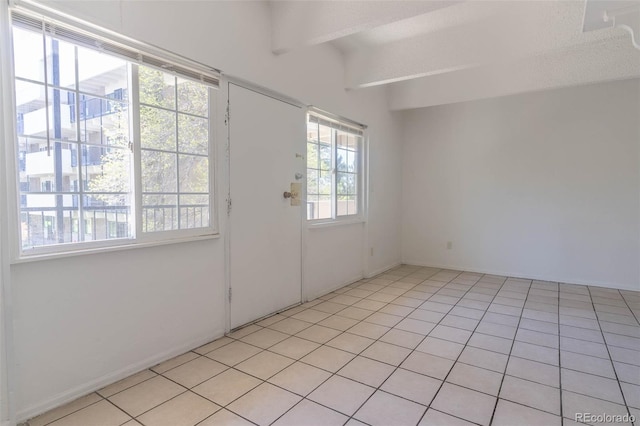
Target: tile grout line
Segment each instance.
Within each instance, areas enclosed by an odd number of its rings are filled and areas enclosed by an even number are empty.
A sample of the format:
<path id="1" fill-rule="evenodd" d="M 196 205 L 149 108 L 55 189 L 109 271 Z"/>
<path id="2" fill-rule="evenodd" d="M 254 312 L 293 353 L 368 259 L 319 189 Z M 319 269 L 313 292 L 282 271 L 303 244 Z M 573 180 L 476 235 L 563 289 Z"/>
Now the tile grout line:
<path id="1" fill-rule="evenodd" d="M 482 321 L 491 305 L 493 301 L 508 280 L 510 278 L 505 277 L 503 282 L 496 290 L 496 291 L 488 305 L 483 314 L 479 319 L 473 330 L 468 330 L 472 333 L 467 339 L 465 343 L 463 348 L 458 355 L 451 366 L 434 395 L 432 400 L 431 400 L 427 409 L 420 418 L 419 422 L 421 422 L 433 402 L 437 397 L 442 388 L 446 382 L 446 381 L 465 348 L 467 347 L 468 343 Z M 465 294 L 465 295 L 482 280 L 482 278 L 487 275 L 483 273 L 477 282 L 473 284 Z M 452 306 L 452 310 L 457 304 Z M 464 420 L 468 421 L 467 419 Z"/>
<path id="2" fill-rule="evenodd" d="M 638 324 L 639 326 L 640 324 L 640 320 L 636 315 L 633 309 L 632 310 L 628 302 L 624 296 L 620 291 L 618 288 L 618 295 L 619 293 L 621 297 L 627 307 L 631 313 L 631 314 L 635 319 Z"/>
<path id="3" fill-rule="evenodd" d="M 271 423 L 272 424 L 276 422 L 290 411 L 296 406 L 302 402 L 303 401 L 309 401 L 317 404 L 336 412 L 342 415 L 347 417 L 345 424 L 349 422 L 353 417 L 353 415 L 349 416 L 331 407 L 329 407 L 323 404 L 307 398 L 311 394 L 325 383 L 332 378 L 336 376 L 346 378 L 344 379 L 352 380 L 356 382 L 366 386 L 371 387 L 371 386 L 352 379 L 348 378 L 338 375 L 338 373 L 344 366 L 343 366 L 335 372 L 331 372 L 323 369 L 321 370 L 331 373 L 331 375 L 321 383 L 314 388 L 309 392 L 297 403 L 278 417 L 278 418 Z M 350 361 L 345 364 L 345 366 L 348 365 L 351 361 L 359 356 L 361 356 L 360 354 L 377 342 L 379 341 L 379 337 L 378 339 L 372 339 L 373 341 L 352 358 Z M 374 311 L 368 316 L 358 321 L 358 324 L 366 321 L 364 320 L 369 317 L 375 313 L 379 312 L 379 308 L 378 310 Z M 333 340 L 333 338 L 323 344 L 318 348 L 317 347 L 314 351 L 325 345 L 332 340 Z M 339 336 L 342 334 L 346 333 L 348 331 L 344 330 L 346 331 L 342 331 L 339 335 L 334 337 L 334 338 Z M 310 365 L 300 360 L 304 357 L 304 356 L 300 358 L 299 362 L 303 363 L 306 365 Z M 386 306 L 390 304 L 390 302 L 388 302 L 384 305 Z M 318 368 L 320 368 L 315 366 L 311 365 L 312 367 Z M 359 406 L 357 410 L 356 408 L 356 412 L 358 411 L 360 407 Z M 390 328 L 385 334 L 392 329 Z M 392 283 L 398 281 L 397 279 L 396 281 L 392 281 Z M 413 288 L 419 284 L 415 284 Z M 364 300 L 364 297 L 360 299 Z M 354 305 L 352 305 L 347 306 L 350 307 Z M 332 315 L 337 315 L 338 313 L 334 314 Z M 333 347 L 329 346 L 327 347 L 331 348 Z M 367 423 L 363 422 L 361 422 L 365 424 Z M 359 336 L 362 337 L 366 337 L 364 336 Z M 387 287 L 385 285 L 385 287 L 383 289 Z M 379 291 L 382 290 L 381 288 Z M 357 325 L 356 323 L 354 326 Z M 364 308 L 359 308 L 362 309 Z M 338 348 L 333 348 L 336 349 Z M 349 351 L 344 351 L 347 352 Z"/>
<path id="4" fill-rule="evenodd" d="M 92 392 L 92 393 L 96 393 L 101 399 L 85 406 L 80 408 L 79 409 L 53 420 L 44 424 L 43 426 L 47 426 L 50 425 L 55 422 L 67 417 L 80 411 L 84 409 L 92 406 L 106 399 L 100 395 L 96 392 Z M 25 421 L 25 425 L 30 426 L 30 421 L 36 418 L 32 418 Z M 91 394 L 86 395 L 87 396 Z M 45 414 L 47 413 L 42 413 Z M 20 422 L 19 425 L 21 424 Z"/>
<path id="5" fill-rule="evenodd" d="M 372 394 L 359 406 L 349 418 L 349 420 L 353 419 L 362 422 L 362 420 L 356 419 L 353 417 L 371 398 L 374 394 L 378 391 L 389 393 L 381 389 L 382 387 L 389 379 L 400 367 L 401 364 L 409 358 L 420 344 L 422 344 L 429 335 L 442 321 L 455 305 L 452 305 L 451 307 L 442 317 L 431 330 L 429 333 L 424 336 L 416 346 L 417 347 L 413 349 L 408 353 L 398 365 L 394 366 L 394 369 L 389 376 L 380 383 L 380 385 L 376 387 Z M 423 305 L 423 303 L 429 301 L 434 295 L 438 294 L 439 291 L 456 278 L 464 272 L 462 271 L 453 278 L 448 282 L 444 283 L 436 293 L 435 293 L 422 303 L 418 306 L 414 307 L 412 312 L 408 314 L 403 318 L 409 318 L 409 314 L 410 315 L 420 308 L 418 307 Z M 422 406 L 426 408 L 420 417 L 418 420 L 418 424 L 420 422 L 428 410 L 431 403 L 438 393 L 436 392 L 431 400 L 428 405 L 424 405 L 403 397 L 399 396 L 400 395 L 390 394 L 392 395 Z M 472 286 L 463 294 L 467 294 L 473 286 Z M 382 337 L 388 333 L 393 327 L 384 334 L 379 337 Z M 434 273 L 431 277 L 437 274 L 438 272 Z M 421 284 L 417 284 L 414 288 L 418 286 Z M 463 299 L 461 296 L 459 300 Z M 423 321 L 428 323 L 430 321 Z M 438 391 L 440 390 L 441 384 Z M 425 281 L 429 280 L 427 278 Z M 450 367 L 453 368 L 453 365 Z M 379 341 L 379 339 L 375 341 Z M 426 376 L 429 377 L 431 376 Z M 444 384 L 444 379 L 443 382 Z"/>
<path id="6" fill-rule="evenodd" d="M 331 374 L 328 377 L 309 392 L 305 395 L 301 397 L 303 398 L 283 413 L 277 418 L 272 422 L 272 424 L 276 422 L 290 411 L 299 404 L 303 401 L 308 401 L 322 406 L 326 408 L 336 412 L 342 415 L 346 414 L 342 413 L 335 409 L 331 407 L 329 407 L 323 404 L 310 399 L 308 399 L 308 396 L 325 383 L 329 380 L 335 376 L 342 377 L 344 377 L 337 374 L 340 370 L 342 367 L 337 371 L 335 372 L 328 371 L 313 365 L 307 363 L 301 360 L 307 355 L 304 355 L 299 359 L 296 361 L 315 368 L 318 368 Z M 345 366 L 349 364 L 351 361 L 357 357 L 369 347 L 379 340 L 376 339 L 371 339 L 374 341 L 368 345 L 368 346 L 364 348 L 357 354 L 353 354 L 352 352 L 346 351 L 344 351 L 354 355 L 355 355 L 352 359 L 345 364 Z M 333 349 L 338 349 L 327 345 L 327 343 L 334 339 L 335 338 L 347 332 L 346 330 L 342 331 L 343 330 L 338 330 L 342 332 L 341 333 L 333 338 L 324 343 L 320 344 L 320 346 L 312 351 L 310 353 L 315 351 L 324 346 L 326 346 Z M 359 302 L 355 302 L 354 304 L 350 305 L 347 305 L 347 307 L 335 313 L 326 318 L 325 319 L 329 318 L 331 316 L 336 315 L 340 312 L 349 307 L 352 307 L 355 303 Z M 375 313 L 379 311 L 379 308 L 378 310 L 374 311 L 369 315 L 361 320 L 358 321 L 358 323 L 365 322 L 364 320 Z M 349 416 L 345 416 L 347 417 L 347 421 L 345 422 L 347 422 L 352 418 Z M 366 386 L 370 386 L 360 382 L 355 382 L 360 383 Z M 288 390 L 283 388 L 282 389 L 288 392 L 292 392 Z M 391 302 L 386 302 L 385 306 L 389 304 Z M 318 321 L 315 325 L 319 325 Z M 359 299 L 364 300 L 364 297 Z M 354 326 L 357 325 L 357 324 L 354 324 Z M 362 337 L 366 337 L 364 336 L 359 336 Z M 396 281 L 392 281 L 392 283 L 394 282 Z M 362 309 L 364 308 L 360 308 L 358 309 Z M 320 322 L 325 320 L 321 320 Z M 313 343 L 317 343 L 319 342 L 315 342 Z M 385 287 L 382 288 L 386 288 L 386 285 Z"/>
<path id="7" fill-rule="evenodd" d="M 529 284 L 522 308 L 520 317 L 518 318 L 518 322 L 515 327 L 515 331 L 512 342 L 510 347 L 509 354 L 507 354 L 507 364 L 505 365 L 505 369 L 501 379 L 500 385 L 497 391 L 496 400 L 489 423 L 490 426 L 493 422 L 498 405 L 500 401 L 500 394 L 504 381 L 504 380 L 507 375 L 507 371 L 512 352 L 516 341 L 516 337 L 518 332 L 520 323 L 522 319 L 522 314 L 524 311 L 524 306 L 526 306 L 526 301 L 530 292 L 533 280 L 530 280 Z"/>
<path id="8" fill-rule="evenodd" d="M 605 347 L 609 356 L 609 360 L 615 376 L 615 379 L 618 385 L 622 399 L 624 405 L 628 415 L 632 416 L 631 411 L 626 399 L 617 371 L 613 362 L 613 359 L 603 331 L 602 330 L 599 319 L 598 314 L 593 303 L 593 300 L 591 296 L 591 290 L 589 286 L 586 286 L 589 293 L 590 298 L 592 299 L 592 303 L 595 314 L 600 330 L 603 339 L 605 343 Z M 608 401 L 613 402 L 614 401 Z"/>
<path id="9" fill-rule="evenodd" d="M 563 426 L 565 422 L 564 417 L 563 397 L 562 376 L 562 363 L 561 359 L 562 349 L 562 333 L 560 313 L 560 296 L 561 284 L 559 281 L 557 284 L 558 310 L 558 382 L 559 386 L 560 408 L 560 418 L 561 426 Z"/>
<path id="10" fill-rule="evenodd" d="M 114 403 L 106 398 L 104 398 L 108 403 L 112 405 L 117 409 L 122 412 L 126 414 L 130 419 L 122 423 L 121 425 L 123 425 L 127 423 L 132 420 L 137 421 L 134 416 L 131 415 L 123 409 L 119 407 Z"/>
<path id="11" fill-rule="evenodd" d="M 362 356 L 368 359 L 373 359 L 371 358 L 366 357 L 363 355 L 359 355 L 361 354 L 367 349 L 376 343 L 380 341 L 380 338 L 387 334 L 387 333 L 393 329 L 393 327 L 390 327 L 384 334 L 380 336 L 376 339 L 371 339 L 374 341 L 356 355 L 356 357 L 358 356 Z M 361 408 L 378 389 L 377 387 L 372 394 L 356 409 L 352 415 L 348 416 L 347 422 L 348 422 L 352 419 L 354 414 Z M 373 311 L 373 313 L 367 317 L 363 318 L 360 322 L 366 322 L 365 320 L 372 315 L 385 307 L 390 304 L 392 304 L 391 302 L 399 297 L 403 297 L 399 294 L 397 297 L 390 302 L 386 303 L 385 306 L 375 311 Z M 412 310 L 412 311 L 406 315 L 401 318 L 406 319 L 411 313 L 416 312 L 414 311 L 418 309 L 418 306 L 413 308 L 405 306 L 405 307 L 413 309 Z M 344 377 L 348 380 L 352 380 L 355 382 L 360 383 L 366 386 L 373 388 L 373 386 L 371 386 L 353 379 L 348 378 Z M 441 271 L 436 271 L 423 280 L 422 282 L 426 281 L 429 278 L 435 275 Z M 418 283 L 413 285 L 414 286 L 409 289 L 402 294 L 404 294 L 409 291 L 410 291 L 417 286 L 421 284 L 422 283 Z M 387 285 L 387 286 L 402 279 L 405 277 L 401 277 L 400 279 L 393 281 Z M 340 369 L 334 373 L 333 374 L 330 378 L 336 375 L 340 376 L 338 377 L 343 377 L 337 374 Z M 408 357 L 413 351 L 412 349 L 411 352 L 406 356 Z M 394 372 L 399 367 L 393 366 L 395 367 Z M 365 424 L 367 424 L 366 423 L 359 420 L 357 421 L 359 421 Z M 402 347 L 398 345 L 397 345 L 393 345 L 395 346 Z M 447 284 L 445 283 L 444 282 L 443 286 Z M 375 360 L 373 360 L 379 362 L 381 361 Z M 400 306 L 404 306 L 402 305 L 397 305 Z M 423 300 L 423 302 L 421 304 L 425 302 Z M 360 337 L 364 337 L 366 336 L 362 336 Z M 408 349 L 410 348 L 406 348 L 404 349 Z M 346 366 L 348 363 L 344 365 Z M 392 371 L 392 373 L 390 375 L 394 373 Z M 409 273 L 407 276 L 410 275 Z M 378 290 L 379 291 L 383 289 Z M 385 343 L 387 342 L 382 342 Z M 405 399 L 407 398 L 402 398 Z M 410 401 L 413 402 L 415 401 Z"/>
<path id="12" fill-rule="evenodd" d="M 211 360 L 219 363 L 227 368 L 224 370 L 189 388 L 183 385 L 168 377 L 164 376 L 164 374 L 156 373 L 166 379 L 186 389 L 186 391 L 179 394 L 149 409 L 135 417 L 130 416 L 138 421 L 137 418 L 152 410 L 169 401 L 174 399 L 179 396 L 185 393 L 190 392 L 209 401 L 214 404 L 220 407 L 220 409 L 225 409 L 242 418 L 249 421 L 254 424 L 254 423 L 244 417 L 240 414 L 230 410 L 227 407 L 231 404 L 237 400 L 241 398 L 261 385 L 267 383 L 273 385 L 265 380 L 238 369 L 235 368 L 237 365 L 252 358 L 256 356 L 262 352 L 267 350 L 241 341 L 233 338 L 232 337 L 233 341 L 211 351 L 212 352 L 216 350 L 226 346 L 234 342 L 240 342 L 261 349 L 261 351 L 243 360 L 232 366 L 225 364 L 210 358 L 205 355 L 201 355 L 201 356 Z M 224 405 L 218 403 L 201 394 L 194 391 L 192 389 L 230 370 L 233 370 L 250 376 L 262 382 L 248 390 L 236 398 Z M 270 378 L 276 375 L 285 369 L 289 366 L 293 364 L 292 363 L 270 376 Z M 212 416 L 221 410 L 217 410 L 209 416 L 207 418 Z M 178 366 L 166 371 L 165 373 L 179 367 Z M 297 362 L 293 358 L 287 357 L 288 358 Z M 276 385 L 274 385 L 284 390 L 287 390 Z M 148 379 L 140 383 L 142 383 L 151 379 Z M 205 418 L 199 423 L 207 419 Z M 271 346 L 274 346 L 278 343 L 276 343 Z M 187 362 L 194 361 L 192 360 Z"/>
<path id="13" fill-rule="evenodd" d="M 380 389 L 388 379 L 391 375 L 392 375 L 399 369 L 401 364 L 415 351 L 415 348 L 409 352 L 401 362 L 396 366 L 395 367 L 393 371 L 378 387 L 376 387 L 369 397 L 366 398 L 356 409 L 349 417 L 348 421 L 347 422 L 353 419 L 355 420 L 366 424 L 364 421 L 357 419 L 354 418 L 354 416 L 369 400 L 378 390 L 379 390 L 383 391 Z M 376 338 L 375 342 L 370 345 L 371 346 L 376 342 L 378 342 L 380 338 L 387 334 L 393 327 L 390 328 L 390 329 L 377 339 Z M 419 308 L 415 307 L 411 312 L 404 317 L 405 319 Z M 420 345 L 426 338 L 428 335 L 427 333 L 421 340 L 416 347 Z M 441 271 L 436 272 L 428 277 L 423 281 L 425 281 L 434 276 Z M 429 300 L 432 296 L 430 296 L 427 300 L 423 301 L 419 306 L 420 306 L 425 302 Z M 427 406 L 426 405 L 425 412 L 425 414 L 429 407 Z M 420 418 L 421 420 L 424 415 L 424 412 Z M 444 283 L 442 287 L 441 288 L 447 284 L 449 283 Z M 462 273 L 461 271 L 460 273 L 456 275 L 456 277 Z M 416 284 L 413 288 L 415 288 L 415 287 L 420 284 Z M 450 308 L 448 312 L 453 308 L 453 305 L 452 308 Z M 454 276 L 454 278 L 452 280 L 456 278 Z M 435 394 L 434 397 L 435 399 Z M 418 404 L 421 405 L 423 404 Z"/>

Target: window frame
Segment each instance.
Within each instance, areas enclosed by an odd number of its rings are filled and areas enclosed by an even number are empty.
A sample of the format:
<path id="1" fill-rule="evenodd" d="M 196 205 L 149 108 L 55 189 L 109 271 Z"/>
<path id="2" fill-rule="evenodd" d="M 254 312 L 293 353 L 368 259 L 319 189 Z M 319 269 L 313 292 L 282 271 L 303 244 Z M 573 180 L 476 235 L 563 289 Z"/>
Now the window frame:
<path id="1" fill-rule="evenodd" d="M 339 172 L 336 165 L 338 148 L 337 135 L 338 129 L 331 126 L 331 174 L 332 178 L 331 187 L 331 217 L 327 218 L 308 219 L 308 209 L 305 215 L 305 222 L 308 227 L 315 228 L 338 225 L 365 222 L 367 217 L 367 193 L 368 139 L 367 126 L 337 115 L 312 107 L 307 110 L 305 130 L 310 122 L 309 116 L 313 116 L 355 130 L 361 130 L 361 135 L 351 131 L 357 138 L 357 169 L 356 198 L 357 214 L 338 215 L 338 199 L 339 195 L 337 189 L 338 181 L 337 176 Z M 308 164 L 305 164 L 305 198 L 307 198 L 308 190 Z M 308 138 L 305 142 L 305 150 L 308 143 Z M 320 136 L 318 131 L 318 146 Z M 308 151 L 305 155 L 305 160 L 308 156 Z M 322 124 L 318 122 L 318 127 Z"/>
<path id="2" fill-rule="evenodd" d="M 215 110 L 217 91 L 209 86 L 208 91 L 209 96 L 208 103 L 209 112 L 208 123 L 208 132 L 209 136 L 208 147 L 208 166 L 209 174 L 208 185 L 209 189 L 208 193 L 210 222 L 209 227 L 143 232 L 142 227 L 143 222 L 142 217 L 143 212 L 142 165 L 141 154 L 143 149 L 141 144 L 140 123 L 139 81 L 137 77 L 139 67 L 133 67 L 131 75 L 132 82 L 131 84 L 132 90 L 131 100 L 137 102 L 138 108 L 132 107 L 133 146 L 134 186 L 134 194 L 136 210 L 135 215 L 136 219 L 134 226 L 136 236 L 140 236 L 141 242 L 151 242 L 211 235 L 218 235 L 217 221 L 218 215 L 216 200 L 217 189 L 215 175 L 215 165 L 217 160 L 215 138 L 215 123 L 217 115 Z M 180 194 L 179 187 L 176 194 Z M 177 215 L 181 214 L 178 209 Z"/>
<path id="3" fill-rule="evenodd" d="M 26 248 L 22 247 L 21 204 L 20 179 L 18 173 L 19 169 L 16 88 L 16 81 L 14 58 L 14 23 L 12 17 L 12 9 L 4 5 L 6 14 L 0 25 L 0 29 L 7 36 L 0 47 L 0 57 L 2 74 L 0 91 L 6 94 L 0 101 L 2 108 L 2 129 L 5 139 L 12 142 L 2 145 L 6 165 L 5 170 L 7 182 L 7 218 L 9 237 L 12 242 L 9 246 L 10 263 L 19 263 L 50 258 L 63 257 L 100 252 L 202 240 L 220 237 L 218 225 L 219 216 L 217 199 L 218 179 L 216 179 L 217 151 L 216 135 L 217 121 L 217 104 L 218 88 L 210 84 L 205 84 L 191 77 L 147 64 L 137 64 L 127 57 L 120 58 L 126 60 L 131 71 L 129 75 L 129 132 L 131 136 L 131 163 L 129 196 L 130 200 L 130 236 L 105 239 L 62 243 Z M 142 232 L 142 175 L 140 129 L 140 108 L 137 75 L 138 67 L 143 65 L 154 68 L 179 78 L 202 84 L 207 88 L 208 98 L 208 115 L 207 120 L 208 146 L 208 192 L 201 194 L 208 196 L 209 208 L 209 225 L 204 227 L 159 231 Z M 71 24 L 63 20 L 60 24 L 69 27 L 82 29 L 89 24 L 71 18 Z M 157 58 L 158 51 L 166 53 L 167 58 L 174 59 L 178 56 L 154 47 L 153 53 Z M 77 145 L 79 157 L 83 144 L 77 134 L 77 140 L 68 142 Z M 83 44 L 63 39 L 67 43 L 86 48 Z M 70 196 L 81 196 L 84 191 L 71 191 Z M 97 33 L 102 37 L 101 28 L 95 27 Z M 106 52 L 108 56 L 118 57 L 115 53 Z M 76 114 L 81 106 L 76 102 Z M 76 87 L 73 91 L 74 95 L 80 89 Z M 43 82 L 46 91 L 50 87 Z M 122 42 L 116 38 L 114 42 Z M 52 137 L 47 139 L 54 142 Z"/>

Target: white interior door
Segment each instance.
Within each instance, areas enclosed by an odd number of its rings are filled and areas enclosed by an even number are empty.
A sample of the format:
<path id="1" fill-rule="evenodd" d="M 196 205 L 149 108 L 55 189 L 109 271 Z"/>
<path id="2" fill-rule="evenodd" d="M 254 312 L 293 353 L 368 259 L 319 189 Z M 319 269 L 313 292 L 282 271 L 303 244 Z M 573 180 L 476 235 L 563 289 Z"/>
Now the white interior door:
<path id="1" fill-rule="evenodd" d="M 284 191 L 290 192 L 292 182 L 301 182 L 304 171 L 304 139 L 305 111 L 299 107 L 249 89 L 230 83 L 229 90 L 230 195 L 232 201 L 229 222 L 230 229 L 229 274 L 231 295 L 230 302 L 230 325 L 232 329 L 300 302 L 302 293 L 301 252 L 302 206 L 291 206 L 291 200 L 284 197 Z"/>

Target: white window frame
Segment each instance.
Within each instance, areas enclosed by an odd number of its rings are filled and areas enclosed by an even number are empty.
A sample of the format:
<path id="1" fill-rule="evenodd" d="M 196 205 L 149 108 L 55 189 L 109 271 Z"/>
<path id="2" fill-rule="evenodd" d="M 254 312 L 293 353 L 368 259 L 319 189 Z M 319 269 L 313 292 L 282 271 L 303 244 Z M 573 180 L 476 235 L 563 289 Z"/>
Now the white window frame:
<path id="1" fill-rule="evenodd" d="M 305 129 L 309 122 L 309 116 L 312 115 L 322 119 L 360 132 L 357 150 L 358 155 L 357 164 L 357 198 L 356 203 L 358 210 L 357 214 L 343 215 L 337 215 L 337 209 L 338 194 L 337 191 L 337 170 L 336 166 L 337 150 L 337 142 L 335 139 L 335 133 L 332 134 L 331 159 L 332 164 L 331 217 L 327 218 L 309 219 L 305 211 L 305 221 L 308 227 L 313 228 L 318 228 L 328 226 L 365 222 L 367 215 L 367 181 L 366 176 L 368 176 L 368 139 L 367 126 L 346 118 L 311 106 L 307 111 Z M 308 180 L 305 178 L 305 196 L 307 193 L 307 188 Z M 305 163 L 305 176 L 307 170 Z M 332 129 L 333 133 L 337 129 Z M 305 150 L 307 142 L 305 140 Z"/>
<path id="2" fill-rule="evenodd" d="M 3 36 L 0 48 L 0 59 L 2 92 L 9 94 L 1 99 L 4 126 L 1 130 L 5 140 L 12 141 L 0 147 L 4 152 L 6 163 L 5 169 L 7 182 L 7 218 L 10 242 L 10 263 L 19 263 L 56 257 L 63 257 L 100 252 L 176 243 L 206 239 L 219 238 L 216 170 L 217 154 L 216 149 L 217 87 L 210 83 L 219 81 L 219 71 L 158 48 L 123 37 L 115 33 L 65 15 L 59 14 L 54 10 L 36 4 L 33 9 L 18 9 L 21 14 L 33 14 L 40 17 L 45 16 L 56 24 L 71 28 L 107 40 L 145 52 L 151 63 L 164 59 L 185 69 L 187 74 L 175 73 L 178 77 L 198 81 L 194 76 L 204 72 L 208 83 L 209 103 L 208 130 L 209 226 L 205 227 L 152 232 L 142 232 L 142 188 L 139 105 L 133 102 L 139 97 L 137 80 L 130 76 L 130 129 L 133 133 L 132 165 L 130 194 L 131 198 L 131 237 L 63 243 L 24 249 L 21 242 L 20 197 L 17 150 L 16 93 L 13 53 L 13 23 L 10 12 L 2 15 L 8 17 L 0 22 L 0 32 Z M 136 71 L 138 66 L 129 58 L 124 57 Z M 6 3 L 0 7 L 12 11 Z M 143 65 L 153 67 L 153 65 L 142 61 Z M 108 53 L 118 58 L 118 54 Z M 27 7 L 30 2 L 24 2 Z M 164 72 L 168 70 L 157 68 Z"/>

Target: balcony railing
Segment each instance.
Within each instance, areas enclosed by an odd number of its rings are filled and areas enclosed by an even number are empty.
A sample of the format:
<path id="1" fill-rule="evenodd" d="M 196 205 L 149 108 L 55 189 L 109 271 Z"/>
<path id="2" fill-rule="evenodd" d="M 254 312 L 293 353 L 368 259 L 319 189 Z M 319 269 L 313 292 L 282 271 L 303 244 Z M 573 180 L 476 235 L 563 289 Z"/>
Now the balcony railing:
<path id="1" fill-rule="evenodd" d="M 59 209 L 55 207 L 21 207 L 22 235 L 22 248 L 28 248 L 83 241 L 107 240 L 121 238 L 127 238 L 131 236 L 131 213 L 128 207 L 118 206 L 87 206 L 83 207 L 83 220 L 81 225 L 78 206 L 70 206 Z M 143 206 L 143 232 L 151 232 L 177 229 L 178 225 L 177 205 L 155 205 L 153 206 Z M 184 229 L 206 227 L 209 223 L 209 205 L 204 205 L 180 206 L 180 227 Z M 62 231 L 58 233 L 58 214 L 61 214 Z M 82 233 L 80 226 L 85 226 Z"/>
<path id="2" fill-rule="evenodd" d="M 80 116 L 80 120 L 88 120 L 112 114 L 121 111 L 118 103 L 127 99 L 127 89 L 118 89 L 111 93 L 104 96 L 108 99 L 88 97 L 85 95 L 81 95 L 79 112 Z M 70 93 L 68 101 L 70 108 L 70 119 L 71 123 L 75 123 L 75 95 Z M 116 101 L 118 102 L 111 102 L 111 100 Z"/>

